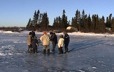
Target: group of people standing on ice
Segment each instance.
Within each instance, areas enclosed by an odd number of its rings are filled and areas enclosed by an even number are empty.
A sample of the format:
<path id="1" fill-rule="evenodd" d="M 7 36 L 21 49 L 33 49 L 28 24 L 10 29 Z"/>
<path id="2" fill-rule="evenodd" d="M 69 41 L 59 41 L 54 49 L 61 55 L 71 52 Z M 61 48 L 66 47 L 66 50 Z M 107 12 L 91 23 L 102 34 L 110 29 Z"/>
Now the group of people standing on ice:
<path id="1" fill-rule="evenodd" d="M 66 33 L 68 32 L 63 32 L 63 36 L 62 33 L 59 37 L 59 38 L 58 40 L 57 36 L 55 32 L 50 32 L 49 34 L 45 31 L 44 30 L 43 35 L 41 35 L 39 39 L 41 42 L 43 46 L 43 53 L 46 54 L 50 54 L 50 52 L 55 53 L 56 46 L 57 44 L 58 48 L 59 54 L 62 54 L 68 52 L 68 47 L 70 40 L 70 38 L 68 34 Z M 37 53 L 38 52 L 37 47 L 39 44 L 39 42 L 34 31 L 30 31 L 32 32 L 29 32 L 27 39 L 28 48 L 28 52 L 31 53 Z M 63 51 L 64 50 L 66 51 Z"/>

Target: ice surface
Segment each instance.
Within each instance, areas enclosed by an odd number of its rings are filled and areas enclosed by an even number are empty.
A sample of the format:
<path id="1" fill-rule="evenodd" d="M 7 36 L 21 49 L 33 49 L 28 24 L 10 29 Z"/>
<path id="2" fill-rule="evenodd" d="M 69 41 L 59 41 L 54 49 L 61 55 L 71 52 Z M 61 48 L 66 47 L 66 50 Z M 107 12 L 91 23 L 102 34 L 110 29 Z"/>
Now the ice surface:
<path id="1" fill-rule="evenodd" d="M 39 53 L 33 54 L 27 53 L 26 36 L 27 38 L 28 31 L 26 31 L 19 33 L 4 33 L 2 30 L 0 33 L 0 72 L 114 72 L 114 38 L 113 34 L 102 34 L 86 33 L 82 33 L 78 32 L 74 33 L 69 33 L 71 41 L 69 47 L 70 52 L 65 54 L 58 54 L 58 50 L 56 47 L 56 52 L 55 54 L 45 55 L 42 54 L 42 46 L 41 44 L 38 48 Z M 40 32 L 41 33 L 36 33 L 38 38 L 40 37 L 42 33 Z M 57 33 L 57 35 L 63 34 L 61 33 Z"/>

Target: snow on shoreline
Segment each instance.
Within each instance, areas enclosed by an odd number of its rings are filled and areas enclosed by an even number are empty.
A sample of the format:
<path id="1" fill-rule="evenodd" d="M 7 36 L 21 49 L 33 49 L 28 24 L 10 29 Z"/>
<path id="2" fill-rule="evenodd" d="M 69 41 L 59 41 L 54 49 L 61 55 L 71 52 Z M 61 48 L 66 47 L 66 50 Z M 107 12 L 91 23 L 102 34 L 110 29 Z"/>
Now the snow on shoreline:
<path id="1" fill-rule="evenodd" d="M 72 33 L 68 33 L 69 35 L 73 35 L 86 36 L 107 36 L 114 37 L 114 34 L 104 33 L 105 34 L 99 33 L 88 33 L 78 32 L 74 32 Z"/>
<path id="2" fill-rule="evenodd" d="M 114 37 L 114 34 L 104 33 L 105 34 L 99 33 L 89 33 L 77 32 L 71 32 L 73 33 L 69 33 L 67 34 L 71 35 L 84 36 L 105 36 Z M 4 31 L 0 30 L 0 33 L 11 34 L 27 34 L 31 31 L 23 31 L 19 33 L 19 32 L 6 31 Z M 37 34 L 42 34 L 42 32 L 34 32 Z M 64 34 L 62 33 L 57 33 L 57 35 Z"/>
<path id="3" fill-rule="evenodd" d="M 18 33 L 18 32 L 6 31 L 4 31 L 0 30 L 0 33 L 10 33 L 8 34 L 14 33 Z"/>

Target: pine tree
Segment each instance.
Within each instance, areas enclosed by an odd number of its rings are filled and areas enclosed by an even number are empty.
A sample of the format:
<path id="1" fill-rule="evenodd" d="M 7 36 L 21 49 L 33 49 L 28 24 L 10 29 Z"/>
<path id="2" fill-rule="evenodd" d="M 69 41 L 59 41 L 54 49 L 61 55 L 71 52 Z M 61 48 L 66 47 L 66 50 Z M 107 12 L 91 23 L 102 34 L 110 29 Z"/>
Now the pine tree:
<path id="1" fill-rule="evenodd" d="M 85 11 L 83 9 L 82 14 L 82 18 L 86 17 L 85 16 Z"/>
<path id="2" fill-rule="evenodd" d="M 76 28 L 77 28 L 78 31 L 80 31 L 80 21 L 81 23 L 80 18 L 80 13 L 77 9 L 76 11 L 75 16 L 76 17 L 72 18 L 72 23 L 73 21 L 72 25 Z"/>
<path id="3" fill-rule="evenodd" d="M 103 15 L 99 22 L 99 32 L 104 33 L 105 31 L 105 20 Z"/>
<path id="4" fill-rule="evenodd" d="M 49 22 L 48 18 L 47 13 L 44 13 L 42 19 L 41 26 L 43 30 L 48 30 Z"/>
<path id="5" fill-rule="evenodd" d="M 30 18 L 27 24 L 26 29 L 29 30 L 30 29 L 31 19 L 32 18 Z"/>
<path id="6" fill-rule="evenodd" d="M 37 23 L 37 18 L 36 9 L 33 16 L 33 25 L 34 27 Z"/>
<path id="7" fill-rule="evenodd" d="M 88 32 L 91 32 L 91 18 L 89 14 L 87 21 L 88 20 L 87 24 L 88 22 Z"/>
<path id="8" fill-rule="evenodd" d="M 114 31 L 114 18 L 113 16 L 112 20 L 111 29 L 113 33 Z"/>
<path id="9" fill-rule="evenodd" d="M 108 18 L 107 16 L 106 25 L 107 28 L 111 28 L 111 24 L 112 20 L 111 22 L 112 16 L 112 14 L 110 14 Z"/>
<path id="10" fill-rule="evenodd" d="M 73 26 L 73 27 L 77 28 L 77 21 L 75 16 L 74 18 L 72 18 L 71 26 Z"/>
<path id="11" fill-rule="evenodd" d="M 60 15 L 58 18 L 57 16 L 54 20 L 54 21 L 53 25 L 54 29 L 62 29 L 62 25 L 61 27 L 62 23 L 61 24 L 62 21 Z"/>
<path id="12" fill-rule="evenodd" d="M 64 29 L 66 29 L 69 25 L 68 26 L 67 16 L 64 14 L 66 13 L 65 10 L 63 10 L 62 21 L 61 27 Z"/>

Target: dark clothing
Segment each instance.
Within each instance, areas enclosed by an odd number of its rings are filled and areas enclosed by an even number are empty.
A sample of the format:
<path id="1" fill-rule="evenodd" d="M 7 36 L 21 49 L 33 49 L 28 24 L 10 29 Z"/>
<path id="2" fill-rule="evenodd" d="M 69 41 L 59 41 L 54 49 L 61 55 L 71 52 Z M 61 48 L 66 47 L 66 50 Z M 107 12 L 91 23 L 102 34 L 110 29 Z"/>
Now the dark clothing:
<path id="1" fill-rule="evenodd" d="M 65 53 L 68 52 L 68 45 L 70 44 L 65 44 Z"/>
<path id="2" fill-rule="evenodd" d="M 32 46 L 34 54 L 36 51 L 37 53 L 37 48 L 38 42 L 37 38 L 34 37 L 32 40 Z"/>
<path id="3" fill-rule="evenodd" d="M 55 44 L 52 40 L 52 51 L 54 52 L 55 51 L 56 43 Z"/>
<path id="4" fill-rule="evenodd" d="M 50 48 L 49 50 L 48 45 L 44 45 L 43 53 L 45 54 L 47 54 L 45 53 L 50 54 Z"/>
<path id="5" fill-rule="evenodd" d="M 65 34 L 64 37 L 64 42 L 65 52 L 68 52 L 68 47 L 70 40 L 70 38 L 68 34 Z"/>
<path id="6" fill-rule="evenodd" d="M 57 43 L 57 37 L 55 33 L 53 33 L 52 35 L 51 33 L 50 40 L 51 41 L 53 41 L 56 45 Z"/>
<path id="7" fill-rule="evenodd" d="M 52 33 L 50 37 L 50 41 L 52 42 L 52 50 L 54 53 L 55 49 L 57 42 L 57 37 L 55 33 Z"/>
<path id="8" fill-rule="evenodd" d="M 62 48 L 64 47 L 57 48 L 59 49 L 59 54 L 63 54 L 63 49 Z"/>
<path id="9" fill-rule="evenodd" d="M 33 31 L 31 32 L 32 38 L 35 36 L 35 32 Z"/>
<path id="10" fill-rule="evenodd" d="M 68 34 L 65 34 L 64 37 L 64 43 L 67 44 L 70 42 L 70 38 Z"/>

